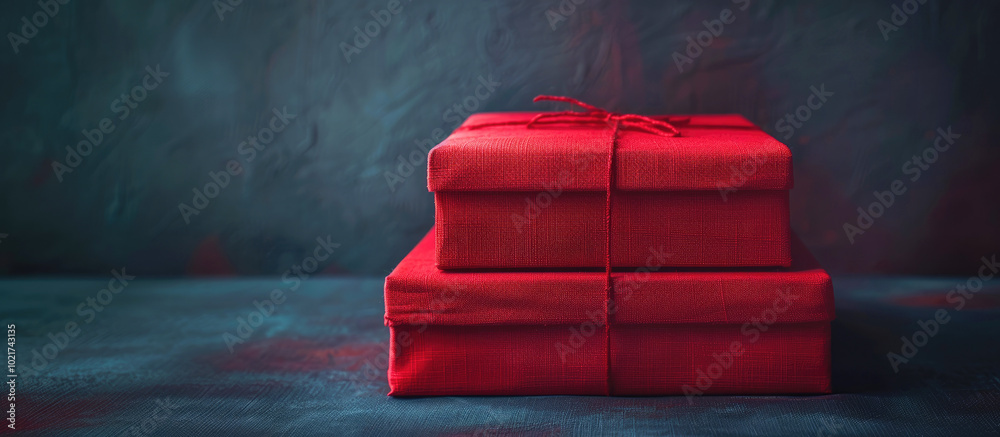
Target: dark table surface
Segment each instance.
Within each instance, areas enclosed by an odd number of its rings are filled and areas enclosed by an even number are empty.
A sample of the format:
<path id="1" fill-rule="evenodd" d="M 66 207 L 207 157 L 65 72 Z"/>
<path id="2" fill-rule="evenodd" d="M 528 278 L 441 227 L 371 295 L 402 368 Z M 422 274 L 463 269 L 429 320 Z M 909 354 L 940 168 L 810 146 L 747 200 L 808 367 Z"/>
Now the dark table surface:
<path id="1" fill-rule="evenodd" d="M 385 360 L 388 329 L 383 326 L 382 279 L 313 279 L 288 294 L 274 314 L 238 331 L 239 317 L 246 318 L 273 290 L 287 287 L 275 279 L 203 280 L 161 280 L 136 278 L 117 294 L 101 293 L 108 280 L 0 280 L 3 324 L 14 324 L 17 363 L 15 411 L 17 433 L 28 435 L 304 435 L 372 434 L 379 435 L 537 435 L 666 434 L 699 435 L 1000 435 L 1000 281 L 991 282 L 958 310 L 946 294 L 966 278 L 942 279 L 852 277 L 835 279 L 838 317 L 833 326 L 833 373 L 835 394 L 822 396 L 724 396 L 647 398 L 555 397 L 457 397 L 394 399 L 386 396 Z M 895 372 L 886 354 L 902 352 L 902 336 L 913 337 L 920 320 L 931 320 L 939 307 L 951 318 Z M 224 334 L 243 340 L 230 351 Z M 100 312 L 87 304 L 94 297 Z M 29 364 L 40 368 L 33 376 Z"/>

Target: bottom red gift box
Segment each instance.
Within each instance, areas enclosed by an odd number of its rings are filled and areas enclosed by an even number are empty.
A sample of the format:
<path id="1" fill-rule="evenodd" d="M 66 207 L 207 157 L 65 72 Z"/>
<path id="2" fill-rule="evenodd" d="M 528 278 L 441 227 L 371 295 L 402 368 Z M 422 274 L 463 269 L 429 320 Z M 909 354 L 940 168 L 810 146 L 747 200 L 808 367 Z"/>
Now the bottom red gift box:
<path id="1" fill-rule="evenodd" d="M 797 239 L 792 245 L 793 265 L 787 268 L 678 270 L 661 267 L 671 255 L 664 247 L 650 247 L 645 267 L 612 273 L 613 294 L 609 301 L 604 271 L 441 271 L 434 265 L 434 233 L 433 229 L 385 280 L 386 325 L 390 327 L 391 344 L 388 375 L 391 396 L 476 395 L 608 395 L 797 394 L 830 392 L 830 323 L 835 315 L 831 279 Z"/>

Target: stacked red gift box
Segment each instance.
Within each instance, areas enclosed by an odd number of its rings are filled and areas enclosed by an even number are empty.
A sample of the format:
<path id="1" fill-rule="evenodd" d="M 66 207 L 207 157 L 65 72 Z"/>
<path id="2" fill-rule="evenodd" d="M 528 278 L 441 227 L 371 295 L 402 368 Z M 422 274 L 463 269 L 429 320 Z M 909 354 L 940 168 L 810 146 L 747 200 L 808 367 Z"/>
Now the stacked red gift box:
<path id="1" fill-rule="evenodd" d="M 386 323 L 391 333 L 389 374 L 390 395 L 621 395 L 826 393 L 830 391 L 830 322 L 834 317 L 831 279 L 789 230 L 788 190 L 792 187 L 791 156 L 788 148 L 739 115 L 644 116 L 613 114 L 579 102 L 584 111 L 557 113 L 498 113 L 473 115 L 428 155 L 428 186 L 435 194 L 436 226 L 385 280 Z"/>

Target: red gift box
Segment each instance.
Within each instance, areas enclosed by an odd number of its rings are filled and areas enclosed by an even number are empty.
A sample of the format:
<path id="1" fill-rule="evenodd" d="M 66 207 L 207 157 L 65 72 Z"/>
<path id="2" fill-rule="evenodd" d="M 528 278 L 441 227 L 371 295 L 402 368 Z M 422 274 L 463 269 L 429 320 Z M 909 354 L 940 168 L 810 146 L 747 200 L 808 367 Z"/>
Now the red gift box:
<path id="1" fill-rule="evenodd" d="M 435 193 L 437 264 L 442 269 L 473 268 L 563 268 L 604 267 L 608 223 L 610 223 L 610 257 L 613 267 L 641 267 L 647 256 L 645 248 L 651 244 L 666 246 L 674 254 L 666 265 L 700 267 L 725 266 L 790 266 L 788 190 L 792 187 L 791 156 L 788 148 L 739 115 L 706 115 L 641 118 L 658 123 L 669 123 L 680 135 L 664 135 L 640 122 L 628 123 L 635 115 L 608 114 L 597 109 L 577 113 L 583 121 L 558 119 L 531 124 L 540 113 L 490 113 L 474 115 L 430 152 L 428 160 L 428 188 Z M 605 210 L 609 179 L 613 181 L 610 211 Z M 620 124 L 608 125 L 608 117 L 619 117 Z"/>
<path id="2" fill-rule="evenodd" d="M 794 264 L 789 268 L 721 270 L 672 271 L 663 265 L 672 255 L 660 246 L 646 247 L 643 268 L 612 272 L 613 296 L 607 301 L 604 272 L 444 271 L 434 267 L 434 230 L 385 279 L 386 325 L 390 327 L 389 395 L 399 396 L 448 395 L 619 395 L 829 393 L 830 389 L 830 323 L 834 315 L 831 280 L 799 242 L 793 245 Z"/>

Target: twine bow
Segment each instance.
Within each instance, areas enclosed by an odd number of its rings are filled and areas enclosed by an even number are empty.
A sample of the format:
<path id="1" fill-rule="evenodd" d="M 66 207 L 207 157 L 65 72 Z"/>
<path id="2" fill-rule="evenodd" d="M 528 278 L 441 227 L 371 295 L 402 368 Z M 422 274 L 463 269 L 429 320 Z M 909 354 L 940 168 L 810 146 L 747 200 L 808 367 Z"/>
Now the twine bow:
<path id="1" fill-rule="evenodd" d="M 527 124 L 528 129 L 538 124 L 554 124 L 558 123 L 575 124 L 582 124 L 602 122 L 612 126 L 624 127 L 642 131 L 653 134 L 670 137 L 677 137 L 681 135 L 679 130 L 668 122 L 636 114 L 626 114 L 614 113 L 569 97 L 540 95 L 533 99 L 533 102 L 546 101 L 555 101 L 569 103 L 584 109 L 586 111 L 567 111 L 551 113 L 543 113 L 535 116 Z"/>
<path id="2" fill-rule="evenodd" d="M 636 114 L 625 114 L 610 112 L 606 110 L 569 97 L 541 95 L 533 98 L 533 102 L 548 101 L 555 101 L 569 103 L 585 110 L 583 111 L 569 111 L 545 113 L 538 114 L 526 123 L 518 121 L 492 122 L 460 127 L 465 130 L 474 130 L 492 127 L 521 125 L 530 128 L 546 124 L 568 124 L 572 125 L 605 124 L 614 127 L 616 124 L 621 127 L 667 137 L 678 137 L 682 134 L 673 124 L 685 124 L 689 122 L 689 118 L 680 119 L 670 122 Z"/>

